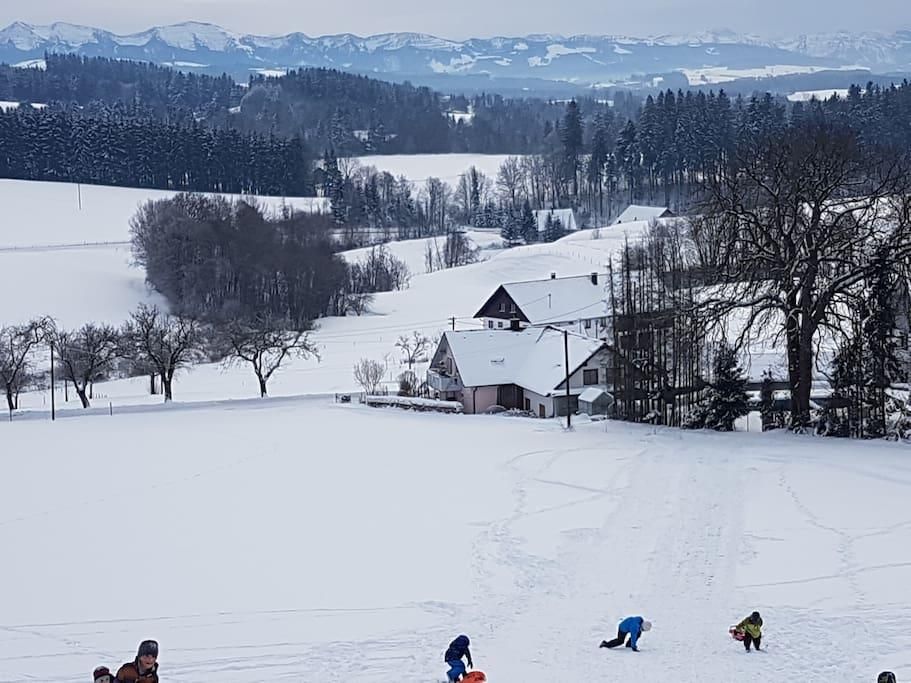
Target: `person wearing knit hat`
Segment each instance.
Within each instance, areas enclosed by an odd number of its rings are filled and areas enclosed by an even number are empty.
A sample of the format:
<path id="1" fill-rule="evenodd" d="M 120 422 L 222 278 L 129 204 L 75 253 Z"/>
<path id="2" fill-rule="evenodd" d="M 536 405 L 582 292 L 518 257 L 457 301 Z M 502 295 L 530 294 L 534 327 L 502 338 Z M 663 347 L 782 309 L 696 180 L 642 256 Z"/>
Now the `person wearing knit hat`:
<path id="1" fill-rule="evenodd" d="M 113 683 L 113 676 L 107 666 L 100 666 L 95 669 L 93 673 L 93 679 L 94 683 Z"/>
<path id="2" fill-rule="evenodd" d="M 144 640 L 139 646 L 135 660 L 122 665 L 114 678 L 115 683 L 158 683 L 159 679 L 157 674 L 158 666 L 157 660 L 159 651 L 158 643 L 154 640 Z"/>
<path id="3" fill-rule="evenodd" d="M 650 621 L 646 620 L 640 616 L 631 616 L 621 621 L 618 626 L 618 634 L 616 638 L 610 641 L 602 641 L 598 647 L 612 649 L 624 645 L 624 642 L 633 652 L 638 652 L 638 641 L 641 637 L 643 632 L 651 630 L 652 625 Z"/>

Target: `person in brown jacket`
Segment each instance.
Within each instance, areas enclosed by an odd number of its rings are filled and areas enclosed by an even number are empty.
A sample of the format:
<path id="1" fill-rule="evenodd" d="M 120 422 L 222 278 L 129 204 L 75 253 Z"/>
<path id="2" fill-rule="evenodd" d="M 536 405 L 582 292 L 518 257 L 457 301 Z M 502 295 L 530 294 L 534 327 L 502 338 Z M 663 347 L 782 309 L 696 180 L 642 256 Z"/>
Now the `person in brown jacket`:
<path id="1" fill-rule="evenodd" d="M 157 672 L 158 643 L 153 640 L 145 640 L 140 644 L 135 660 L 122 665 L 116 674 L 115 683 L 158 683 L 159 679 Z"/>

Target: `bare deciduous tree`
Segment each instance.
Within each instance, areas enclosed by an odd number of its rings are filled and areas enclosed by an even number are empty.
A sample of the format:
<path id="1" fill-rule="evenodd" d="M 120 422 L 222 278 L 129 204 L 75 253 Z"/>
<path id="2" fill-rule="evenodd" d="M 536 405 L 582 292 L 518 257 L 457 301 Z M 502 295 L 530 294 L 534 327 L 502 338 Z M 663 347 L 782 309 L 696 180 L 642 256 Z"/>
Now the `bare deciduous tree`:
<path id="1" fill-rule="evenodd" d="M 22 325 L 0 327 L 0 384 L 6 396 L 9 410 L 15 410 L 18 406 L 18 395 L 29 374 L 30 359 L 35 347 L 42 343 L 53 327 L 53 322 L 48 318 L 41 318 Z"/>
<path id="2" fill-rule="evenodd" d="M 201 325 L 195 320 L 170 316 L 154 306 L 141 304 L 124 328 L 123 338 L 128 348 L 127 354 L 136 357 L 155 368 L 161 379 L 165 402 L 173 399 L 172 386 L 173 379 L 177 370 L 193 362 L 201 357 L 205 339 Z"/>
<path id="3" fill-rule="evenodd" d="M 512 210 L 518 209 L 521 202 L 525 195 L 525 172 L 519 161 L 519 157 L 507 157 L 501 165 L 498 171 L 496 183 L 500 198 Z"/>
<path id="4" fill-rule="evenodd" d="M 109 370 L 118 356 L 122 348 L 117 330 L 109 325 L 97 325 L 90 323 L 77 330 L 70 332 L 59 332 L 56 336 L 56 343 L 64 381 L 72 382 L 83 408 L 90 408 L 89 387 Z"/>
<path id="5" fill-rule="evenodd" d="M 400 349 L 405 360 L 410 370 L 416 362 L 420 362 L 426 352 L 429 348 L 431 341 L 429 338 L 417 331 L 414 331 L 411 336 L 401 335 L 395 344 L 396 348 Z"/>
<path id="6" fill-rule="evenodd" d="M 384 364 L 374 360 L 366 358 L 363 358 L 354 364 L 354 378 L 367 394 L 374 394 L 382 381 L 385 374 L 385 368 Z"/>
<path id="7" fill-rule="evenodd" d="M 723 177 L 709 183 L 705 210 L 711 221 L 701 223 L 700 256 L 717 270 L 719 284 L 707 304 L 720 319 L 734 309 L 747 309 L 744 336 L 760 326 L 779 325 L 786 344 L 791 400 L 791 424 L 798 429 L 810 423 L 810 393 L 819 335 L 828 328 L 840 335 L 841 310 L 854 289 L 871 276 L 878 253 L 889 252 L 895 265 L 911 256 L 911 200 L 908 193 L 908 170 L 902 161 L 882 151 L 865 149 L 854 132 L 834 124 L 809 121 L 782 134 L 740 148 L 732 169 Z"/>
<path id="8" fill-rule="evenodd" d="M 305 358 L 311 356 L 319 357 L 317 347 L 310 339 L 307 329 L 287 330 L 276 320 L 263 317 L 252 321 L 243 323 L 239 322 L 227 325 L 221 331 L 229 353 L 226 362 L 244 362 L 251 365 L 257 378 L 261 397 L 267 397 L 267 383 L 284 361 L 290 358 Z"/>

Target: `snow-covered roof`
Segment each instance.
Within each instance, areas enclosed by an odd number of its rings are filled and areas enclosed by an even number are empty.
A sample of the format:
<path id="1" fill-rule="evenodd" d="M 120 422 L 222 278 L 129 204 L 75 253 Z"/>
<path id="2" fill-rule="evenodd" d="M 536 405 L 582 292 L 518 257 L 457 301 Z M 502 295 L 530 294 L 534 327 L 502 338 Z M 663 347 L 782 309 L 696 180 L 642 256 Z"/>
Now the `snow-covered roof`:
<path id="1" fill-rule="evenodd" d="M 546 279 L 502 284 L 503 288 L 532 325 L 540 325 L 598 318 L 607 316 L 605 304 L 605 286 L 607 282 L 607 275 L 602 273 L 596 276 L 597 283 L 593 283 L 591 275 Z"/>
<path id="2" fill-rule="evenodd" d="M 592 403 L 598 400 L 599 398 L 607 393 L 604 389 L 596 387 L 588 387 L 578 396 L 578 401 Z"/>
<path id="3" fill-rule="evenodd" d="M 555 220 L 559 219 L 564 230 L 573 231 L 578 229 L 574 213 L 572 209 L 567 208 L 565 209 L 543 209 L 534 211 L 537 224 L 537 228 L 539 232 L 545 232 L 547 217 L 551 215 L 551 220 Z"/>
<path id="4" fill-rule="evenodd" d="M 563 331 L 548 327 L 544 328 L 526 328 L 521 331 L 486 330 L 448 331 L 444 336 L 464 386 L 471 387 L 515 384 L 523 388 L 545 396 L 555 391 L 565 378 Z M 569 367 L 571 375 L 604 345 L 603 341 L 568 332 Z"/>
<path id="5" fill-rule="evenodd" d="M 626 210 L 622 212 L 615 222 L 616 224 L 640 221 L 648 221 L 654 218 L 656 219 L 670 213 L 668 207 L 660 207 L 637 205 L 630 205 Z"/>

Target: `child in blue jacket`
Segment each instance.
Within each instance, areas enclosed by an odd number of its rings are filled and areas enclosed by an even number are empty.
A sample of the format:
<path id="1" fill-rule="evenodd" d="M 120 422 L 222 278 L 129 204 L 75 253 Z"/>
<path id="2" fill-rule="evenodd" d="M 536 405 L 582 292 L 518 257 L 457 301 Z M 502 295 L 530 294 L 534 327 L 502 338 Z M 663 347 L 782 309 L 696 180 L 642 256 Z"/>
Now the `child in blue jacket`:
<path id="1" fill-rule="evenodd" d="M 632 616 L 626 618 L 619 623 L 617 637 L 610 641 L 602 641 L 599 647 L 606 648 L 613 648 L 621 646 L 626 642 L 626 646 L 631 648 L 634 652 L 638 652 L 637 642 L 643 632 L 649 631 L 652 625 L 650 621 L 645 620 L 640 616 Z M 625 641 L 629 636 L 629 642 Z"/>

